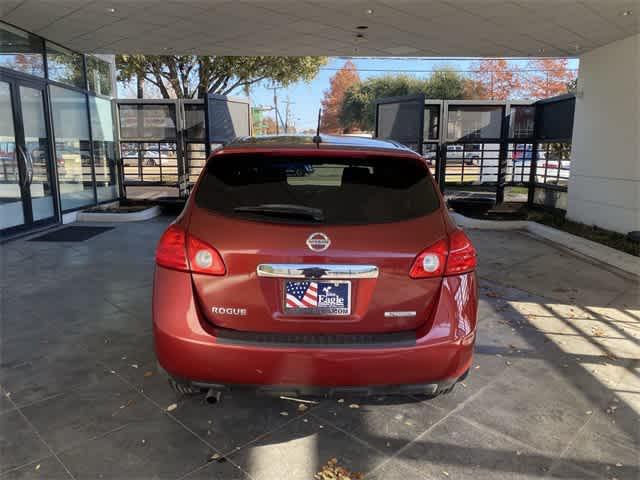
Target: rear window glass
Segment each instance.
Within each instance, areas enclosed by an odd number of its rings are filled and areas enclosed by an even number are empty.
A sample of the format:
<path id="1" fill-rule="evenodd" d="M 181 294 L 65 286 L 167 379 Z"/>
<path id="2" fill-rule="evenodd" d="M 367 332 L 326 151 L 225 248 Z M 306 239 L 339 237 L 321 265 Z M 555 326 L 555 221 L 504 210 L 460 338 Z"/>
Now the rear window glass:
<path id="1" fill-rule="evenodd" d="M 408 158 L 384 156 L 367 156 L 358 158 L 277 156 L 266 154 L 223 154 L 212 158 L 208 164 L 195 195 L 195 201 L 198 206 L 218 213 L 266 222 L 339 224 L 360 224 L 394 222 L 423 216 L 436 210 L 439 205 L 438 197 L 426 167 L 417 160 Z"/>

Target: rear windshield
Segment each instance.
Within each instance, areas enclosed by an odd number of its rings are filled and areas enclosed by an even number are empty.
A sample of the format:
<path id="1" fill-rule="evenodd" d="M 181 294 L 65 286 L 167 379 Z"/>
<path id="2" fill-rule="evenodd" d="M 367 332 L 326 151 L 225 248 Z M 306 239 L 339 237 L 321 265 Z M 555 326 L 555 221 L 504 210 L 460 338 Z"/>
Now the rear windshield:
<path id="1" fill-rule="evenodd" d="M 221 214 L 268 222 L 336 224 L 362 224 L 393 222 L 424 216 L 439 208 L 439 199 L 427 169 L 418 159 L 386 156 L 364 156 L 360 158 L 279 156 L 267 154 L 223 154 L 210 159 L 196 193 L 195 200 L 198 206 Z"/>

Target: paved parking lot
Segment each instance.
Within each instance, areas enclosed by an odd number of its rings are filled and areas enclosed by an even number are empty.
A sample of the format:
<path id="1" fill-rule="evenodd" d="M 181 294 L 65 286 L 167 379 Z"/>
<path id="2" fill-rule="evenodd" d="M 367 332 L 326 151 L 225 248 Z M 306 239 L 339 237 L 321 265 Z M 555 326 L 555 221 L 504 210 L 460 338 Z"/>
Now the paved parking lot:
<path id="1" fill-rule="evenodd" d="M 469 378 L 451 394 L 427 401 L 418 398 L 318 399 L 316 404 L 242 394 L 226 396 L 220 404 L 208 405 L 200 398 L 177 398 L 155 371 L 150 319 L 151 279 L 155 244 L 170 219 L 164 218 L 124 225 L 79 244 L 17 241 L 1 246 L 2 310 L 0 364 L 0 478 L 314 479 L 333 480 L 341 466 L 352 480 L 363 474 L 372 479 L 591 479 L 638 479 L 640 391 L 640 283 L 518 232 L 470 232 L 480 253 L 481 301 L 476 361 Z"/>

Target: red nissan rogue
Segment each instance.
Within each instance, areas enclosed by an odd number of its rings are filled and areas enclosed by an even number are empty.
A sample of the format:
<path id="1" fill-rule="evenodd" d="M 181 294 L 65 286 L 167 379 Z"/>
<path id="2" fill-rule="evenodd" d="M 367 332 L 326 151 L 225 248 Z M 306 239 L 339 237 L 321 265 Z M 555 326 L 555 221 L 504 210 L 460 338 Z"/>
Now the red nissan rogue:
<path id="1" fill-rule="evenodd" d="M 348 137 L 283 137 L 241 138 L 212 153 L 181 215 L 164 233 L 157 248 L 153 298 L 153 320 L 156 354 L 173 387 L 184 393 L 203 391 L 210 393 L 242 386 L 282 394 L 385 394 L 402 393 L 434 395 L 447 392 L 468 373 L 472 360 L 477 310 L 476 251 L 467 237 L 450 218 L 442 197 L 423 157 L 394 142 Z"/>

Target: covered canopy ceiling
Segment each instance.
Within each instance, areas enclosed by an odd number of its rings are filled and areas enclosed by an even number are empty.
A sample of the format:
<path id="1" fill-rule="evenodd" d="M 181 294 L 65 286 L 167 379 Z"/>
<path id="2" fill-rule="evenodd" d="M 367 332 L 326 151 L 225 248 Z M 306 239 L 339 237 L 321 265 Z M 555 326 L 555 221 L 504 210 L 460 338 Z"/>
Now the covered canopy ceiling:
<path id="1" fill-rule="evenodd" d="M 475 56 L 519 57 L 528 56 L 573 56 L 640 32 L 640 0 L 304 0 L 52 0 L 0 0 L 0 19 L 82 52 L 113 53 L 242 55 L 333 55 L 470 57 Z"/>

